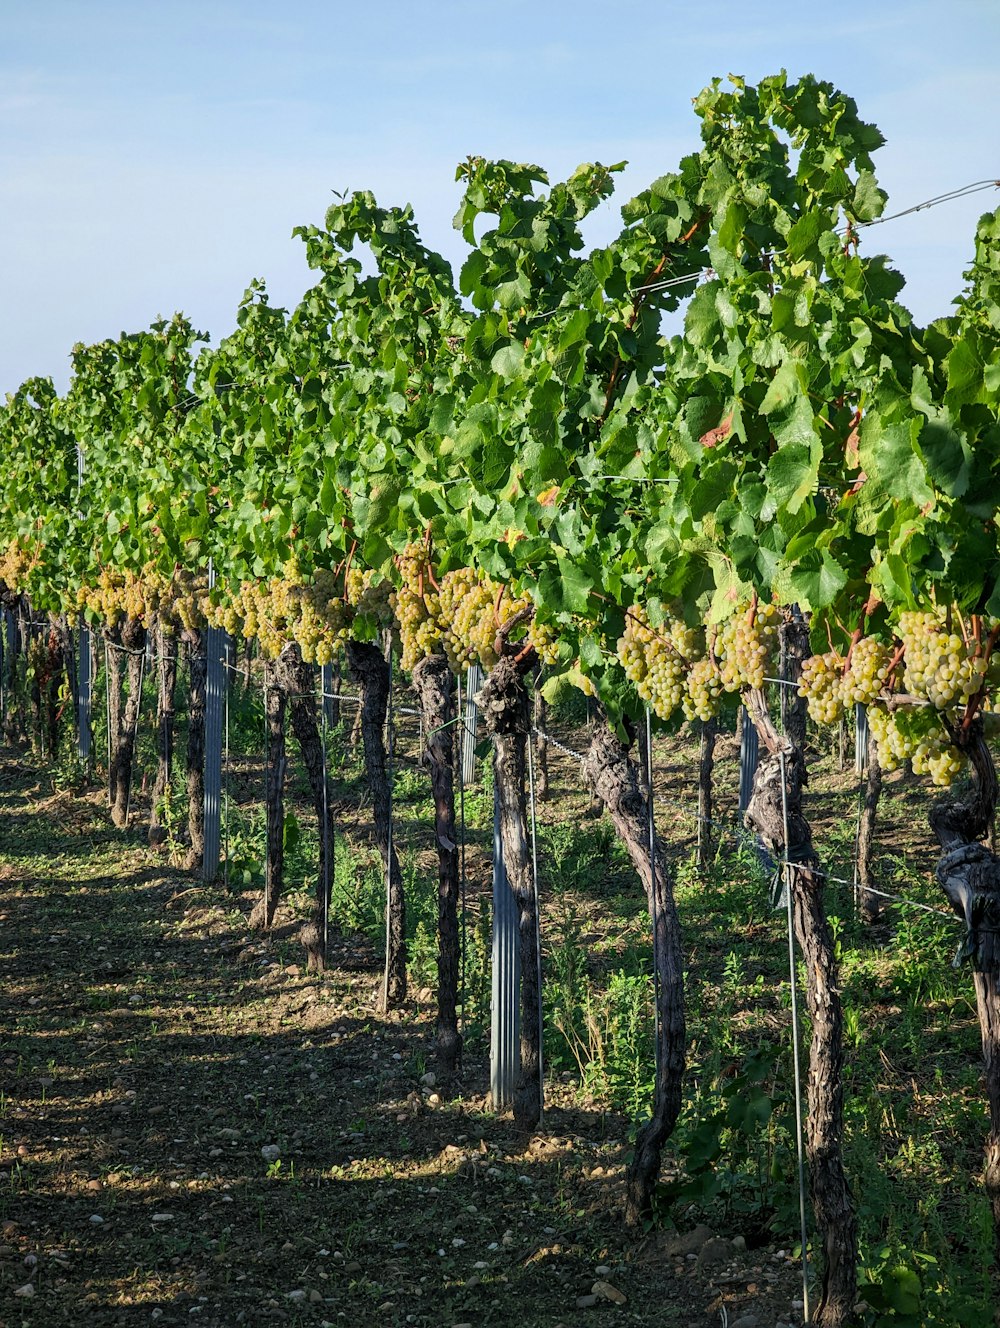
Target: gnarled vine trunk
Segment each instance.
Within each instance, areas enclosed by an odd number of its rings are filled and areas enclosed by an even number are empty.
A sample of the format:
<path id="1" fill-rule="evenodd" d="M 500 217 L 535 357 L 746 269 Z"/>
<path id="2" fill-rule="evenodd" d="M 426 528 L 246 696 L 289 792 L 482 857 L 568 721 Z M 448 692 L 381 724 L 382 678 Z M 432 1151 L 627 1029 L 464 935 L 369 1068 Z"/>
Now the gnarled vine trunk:
<path id="1" fill-rule="evenodd" d="M 318 706 L 313 666 L 303 661 L 300 647 L 294 643 L 286 647 L 278 661 L 277 680 L 287 693 L 293 730 L 300 749 L 309 782 L 320 838 L 319 872 L 315 892 L 315 902 L 309 919 L 300 930 L 299 939 L 307 951 L 307 971 L 324 971 L 326 962 L 326 923 L 329 905 L 328 882 L 332 880 L 333 813 L 318 722 Z"/>
<path id="2" fill-rule="evenodd" d="M 530 703 L 523 679 L 532 663 L 511 653 L 500 657 L 475 699 L 493 744 L 493 767 L 499 807 L 500 834 L 508 883 L 517 903 L 521 970 L 520 1073 L 514 1089 L 513 1113 L 516 1124 L 527 1131 L 536 1128 L 541 1114 L 541 1003 L 537 914 L 526 805 L 526 746 L 530 736 Z"/>
<path id="3" fill-rule="evenodd" d="M 806 1137 L 812 1204 L 824 1252 L 821 1293 L 813 1321 L 819 1328 L 836 1328 L 848 1322 L 853 1312 L 857 1274 L 857 1227 L 851 1193 L 843 1163 L 843 1069 L 842 1012 L 833 939 L 823 906 L 823 878 L 812 842 L 811 829 L 802 809 L 802 792 L 807 776 L 802 748 L 773 726 L 763 692 L 753 690 L 744 694 L 744 704 L 760 738 L 761 753 L 745 818 L 747 826 L 757 832 L 775 861 L 795 864 L 788 872 L 795 935 L 805 961 L 807 1005 L 812 1025 L 807 1093 L 808 1111 Z M 805 624 L 786 624 L 807 632 Z"/>
<path id="4" fill-rule="evenodd" d="M 673 1130 L 681 1109 L 686 1044 L 682 943 L 672 879 L 655 826 L 651 826 L 649 801 L 640 786 L 639 772 L 628 751 L 606 722 L 595 725 L 584 768 L 591 789 L 602 800 L 644 886 L 652 922 L 657 1034 L 655 1088 L 650 1120 L 639 1130 L 633 1158 L 626 1173 L 626 1223 L 633 1228 L 639 1227 L 650 1217 L 653 1193 L 660 1170 L 662 1149 Z"/>
<path id="5" fill-rule="evenodd" d="M 108 645 L 108 686 L 111 744 L 108 778 L 111 815 L 115 826 L 126 827 L 129 812 L 137 726 L 140 712 L 146 629 L 138 619 L 125 618 L 121 624 L 106 630 Z M 128 692 L 123 696 L 123 682 L 127 680 Z"/>
<path id="6" fill-rule="evenodd" d="M 391 799 L 384 734 L 389 696 L 390 678 L 388 663 L 376 645 L 350 640 L 347 644 L 347 659 L 351 676 L 359 686 L 361 695 L 360 720 L 367 779 L 372 800 L 374 837 L 388 878 L 386 913 L 386 947 L 385 974 L 379 1007 L 384 1010 L 400 1005 L 406 998 L 407 985 L 405 927 L 405 901 L 401 871 L 392 835 Z"/>
<path id="7" fill-rule="evenodd" d="M 436 1026 L 436 1049 L 439 1060 L 445 1072 L 454 1072 L 460 1062 L 462 1047 L 457 1018 L 460 958 L 459 913 L 460 875 L 455 810 L 454 734 L 455 704 L 454 679 L 444 654 L 435 654 L 421 659 L 413 669 L 412 678 L 419 700 L 424 736 L 424 748 L 421 759 L 430 772 L 435 814 L 435 835 L 438 857 L 438 1006 Z"/>
<path id="8" fill-rule="evenodd" d="M 969 730 L 958 730 L 952 737 L 969 755 L 972 773 L 972 788 L 964 799 L 942 799 L 931 808 L 930 823 L 943 852 L 935 874 L 953 908 L 966 925 L 966 934 L 958 956 L 969 961 L 972 967 L 983 1051 L 986 1089 L 991 1123 L 984 1150 L 984 1185 L 994 1220 L 994 1260 L 1000 1265 L 1000 859 L 980 841 L 989 835 L 998 799 L 997 774 L 983 732 L 981 720 L 976 719 Z"/>
<path id="9" fill-rule="evenodd" d="M 178 642 L 175 634 L 166 630 L 161 622 L 157 627 L 158 658 L 157 709 L 158 761 L 153 790 L 148 839 L 150 845 L 158 848 L 167 840 L 167 829 L 163 820 L 164 803 L 169 791 L 173 764 L 175 704 Z"/>

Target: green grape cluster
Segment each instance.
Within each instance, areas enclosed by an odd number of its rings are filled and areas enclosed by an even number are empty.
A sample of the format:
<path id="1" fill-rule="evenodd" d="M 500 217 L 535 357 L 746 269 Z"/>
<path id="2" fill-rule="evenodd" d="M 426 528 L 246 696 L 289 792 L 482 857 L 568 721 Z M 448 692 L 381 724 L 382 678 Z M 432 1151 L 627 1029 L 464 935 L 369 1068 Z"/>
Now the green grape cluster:
<path id="1" fill-rule="evenodd" d="M 549 624 L 540 623 L 533 618 L 528 628 L 527 639 L 533 647 L 541 663 L 552 666 L 557 662 L 559 657 L 559 640 L 555 629 Z"/>
<path id="2" fill-rule="evenodd" d="M 779 610 L 773 604 L 744 605 L 720 626 L 716 641 L 716 652 L 719 659 L 722 684 L 726 691 L 733 692 L 746 688 L 763 689 L 766 677 L 775 669 L 780 619 Z"/>
<path id="3" fill-rule="evenodd" d="M 244 582 L 232 596 L 220 598 L 207 610 L 210 624 L 247 639 L 256 639 L 265 658 L 276 659 L 286 644 L 293 641 L 298 644 L 305 662 L 323 664 L 331 662 L 350 634 L 356 613 L 339 592 L 340 576 L 328 570 L 319 571 L 309 583 L 303 580 L 295 560 L 288 564 L 286 576 L 265 581 Z"/>
<path id="4" fill-rule="evenodd" d="M 668 619 L 659 631 L 651 627 L 646 610 L 637 604 L 628 611 L 624 633 L 617 645 L 618 656 L 628 678 L 633 684 L 641 698 L 659 718 L 666 720 L 684 703 L 685 683 L 690 661 L 684 650 L 693 651 L 697 644 L 697 634 L 680 622 Z"/>
<path id="5" fill-rule="evenodd" d="M 147 564 L 139 573 L 103 568 L 94 583 L 80 586 L 70 608 L 77 612 L 85 610 L 113 627 L 125 619 L 140 621 L 149 629 L 157 621 L 171 633 L 179 628 L 202 628 L 207 620 L 208 603 L 207 582 L 204 574 L 176 567 L 170 576 L 165 575 L 152 564 Z"/>
<path id="6" fill-rule="evenodd" d="M 939 715 L 932 709 L 914 708 L 892 712 L 877 703 L 869 708 L 869 720 L 877 746 L 879 763 L 886 770 L 895 770 L 909 760 L 915 774 L 928 774 L 937 787 L 949 787 L 963 768 L 965 758 L 950 740 L 943 729 Z"/>
<path id="7" fill-rule="evenodd" d="M 875 701 L 887 684 L 892 655 L 890 650 L 876 639 L 870 636 L 859 639 L 852 648 L 848 665 L 843 677 L 842 688 L 845 706 L 853 704 L 869 705 Z"/>
<path id="8" fill-rule="evenodd" d="M 492 668 L 497 659 L 493 648 L 496 634 L 495 600 L 498 588 L 489 578 L 479 577 L 470 569 L 460 569 L 446 574 L 441 581 L 438 601 L 444 649 L 453 672 L 460 673 L 477 660 L 487 669 Z"/>
<path id="9" fill-rule="evenodd" d="M 797 695 L 806 698 L 809 716 L 817 723 L 828 724 L 838 723 L 844 714 L 844 658 L 832 650 L 825 653 L 812 656 L 803 662 Z"/>
<path id="10" fill-rule="evenodd" d="M 945 710 L 956 704 L 962 704 L 981 689 L 987 666 L 978 654 L 975 641 L 967 644 L 958 633 L 947 630 L 943 614 L 934 612 L 904 612 L 900 616 L 898 633 L 904 649 L 905 671 L 903 681 L 905 689 L 913 695 L 929 700 L 936 709 Z"/>
<path id="11" fill-rule="evenodd" d="M 495 645 L 497 634 L 503 624 L 533 604 L 527 596 L 504 600 L 499 583 L 473 569 L 465 568 L 445 573 L 437 580 L 433 577 L 426 544 L 410 545 L 396 561 L 401 583 L 391 598 L 402 645 L 402 669 L 410 671 L 423 656 L 443 650 L 454 673 L 464 672 L 474 661 L 491 670 L 497 660 Z M 554 662 L 558 656 L 558 641 L 552 629 L 531 621 L 524 636 L 544 662 Z"/>
<path id="12" fill-rule="evenodd" d="M 687 676 L 685 694 L 682 702 L 685 715 L 688 719 L 696 719 L 706 722 L 718 714 L 724 690 L 720 671 L 716 663 L 707 657 L 693 662 Z"/>
<path id="13" fill-rule="evenodd" d="M 0 557 L 0 582 L 13 592 L 23 592 L 26 588 L 27 577 L 32 564 L 32 559 L 20 540 L 15 539 L 8 544 Z"/>

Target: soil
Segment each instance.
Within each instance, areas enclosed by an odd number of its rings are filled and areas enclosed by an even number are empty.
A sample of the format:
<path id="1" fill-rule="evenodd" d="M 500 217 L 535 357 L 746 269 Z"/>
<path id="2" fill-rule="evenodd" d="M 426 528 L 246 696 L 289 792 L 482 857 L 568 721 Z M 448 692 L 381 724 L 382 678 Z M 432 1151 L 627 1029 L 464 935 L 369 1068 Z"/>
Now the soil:
<path id="1" fill-rule="evenodd" d="M 753 1315 L 759 1328 L 801 1321 L 800 1272 L 787 1249 L 736 1249 L 736 1231 L 652 1232 L 636 1243 L 621 1228 L 621 1191 L 630 1122 L 583 1094 L 567 1074 L 547 1083 L 544 1127 L 528 1138 L 489 1110 L 486 1057 L 472 1054 L 450 1083 L 433 1077 L 433 999 L 427 988 L 387 1017 L 375 1014 L 382 956 L 363 937 L 336 936 L 327 974 L 306 975 L 294 934 L 299 920 L 286 905 L 267 937 L 246 931 L 252 898 L 202 884 L 146 847 L 138 820 L 125 834 L 112 827 L 102 794 L 55 793 L 24 751 L 0 748 L 0 1223 L 0 1328 L 198 1324 L 204 1328 L 275 1321 L 294 1324 L 541 1325 L 623 1323 L 708 1328 Z M 579 793 L 572 759 L 552 752 L 553 800 Z"/>

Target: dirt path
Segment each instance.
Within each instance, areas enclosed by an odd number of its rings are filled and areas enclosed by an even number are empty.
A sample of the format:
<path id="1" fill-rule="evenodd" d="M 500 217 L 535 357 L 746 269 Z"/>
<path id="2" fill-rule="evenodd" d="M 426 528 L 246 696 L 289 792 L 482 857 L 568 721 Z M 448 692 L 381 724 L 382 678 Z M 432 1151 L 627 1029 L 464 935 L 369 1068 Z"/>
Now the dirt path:
<path id="1" fill-rule="evenodd" d="M 630 1247 L 619 1228 L 617 1191 L 626 1147 L 623 1120 L 575 1108 L 570 1087 L 554 1087 L 544 1135 L 523 1139 L 485 1110 L 486 1066 L 476 1062 L 448 1089 L 430 1080 L 431 1004 L 417 1001 L 389 1021 L 372 1014 L 378 958 L 353 940 L 340 941 L 331 974 L 307 979 L 280 937 L 251 945 L 237 900 L 162 865 L 137 839 L 112 830 L 98 798 L 44 797 L 32 766 L 9 750 L 0 752 L 0 1325 L 228 1325 L 263 1322 L 521 1326 L 615 1322 L 702 1327 L 752 1311 L 770 1328 L 795 1294 L 794 1269 L 765 1251 L 740 1255 L 723 1243 L 695 1258 L 667 1240 Z"/>

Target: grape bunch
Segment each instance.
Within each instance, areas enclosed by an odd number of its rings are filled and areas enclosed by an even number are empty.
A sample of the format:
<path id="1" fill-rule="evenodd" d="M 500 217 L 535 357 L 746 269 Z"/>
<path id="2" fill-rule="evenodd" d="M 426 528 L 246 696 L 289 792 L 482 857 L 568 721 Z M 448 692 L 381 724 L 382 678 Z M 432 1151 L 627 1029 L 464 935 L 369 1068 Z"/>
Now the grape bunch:
<path id="1" fill-rule="evenodd" d="M 879 763 L 884 770 L 898 769 L 908 760 L 915 774 L 928 774 L 935 786 L 948 788 L 963 768 L 965 758 L 944 731 L 939 715 L 930 708 L 915 708 L 891 712 L 884 706 L 876 704 L 869 708 L 869 720 L 877 746 Z"/>
<path id="2" fill-rule="evenodd" d="M 797 695 L 807 699 L 807 707 L 810 718 L 819 723 L 830 724 L 839 722 L 844 714 L 844 659 L 835 650 L 812 656 L 803 662 Z"/>
<path id="3" fill-rule="evenodd" d="M 499 588 L 489 578 L 477 576 L 471 569 L 460 569 L 443 575 L 440 585 L 439 607 L 443 637 L 443 647 L 453 672 L 460 673 L 477 661 L 489 670 L 497 660 L 493 648 L 496 632 L 495 600 Z"/>
<path id="4" fill-rule="evenodd" d="M 256 640 L 265 658 L 276 659 L 286 644 L 293 641 L 299 645 L 305 663 L 330 663 L 349 635 L 356 611 L 339 592 L 340 576 L 328 570 L 318 571 L 310 582 L 305 581 L 297 564 L 292 559 L 287 566 L 285 576 L 263 581 L 246 581 L 229 597 L 218 597 L 208 608 L 208 622 L 232 634 Z"/>
<path id="5" fill-rule="evenodd" d="M 476 661 L 489 671 L 497 661 L 495 638 L 502 625 L 533 604 L 527 596 L 504 600 L 500 585 L 486 575 L 469 568 L 453 570 L 434 579 L 426 544 L 410 545 L 396 561 L 401 583 L 390 599 L 401 638 L 403 670 L 410 670 L 423 656 L 443 650 L 454 673 L 463 672 Z M 558 658 L 558 642 L 553 630 L 532 620 L 525 630 L 525 640 L 533 646 L 543 662 L 553 663 Z"/>
<path id="6" fill-rule="evenodd" d="M 721 674 L 717 664 L 710 657 L 694 661 L 686 678 L 686 690 L 682 702 L 685 715 L 688 719 L 696 719 L 707 722 L 718 714 L 724 689 Z"/>
<path id="7" fill-rule="evenodd" d="M 716 651 L 719 658 L 722 684 L 726 691 L 733 692 L 747 688 L 762 689 L 768 674 L 775 670 L 780 613 L 774 604 L 759 604 L 755 607 L 747 605 L 741 608 L 720 626 L 716 643 Z"/>
<path id="8" fill-rule="evenodd" d="M 935 708 L 944 711 L 957 704 L 962 704 L 981 689 L 986 671 L 984 660 L 978 655 L 975 641 L 967 644 L 960 635 L 948 630 L 941 612 L 905 612 L 900 615 L 899 634 L 904 649 L 905 671 L 903 681 L 905 689 L 916 696 L 928 699 Z"/>
<path id="9" fill-rule="evenodd" d="M 666 720 L 684 703 L 686 678 L 690 662 L 687 651 L 694 653 L 697 647 L 697 633 L 677 620 L 667 620 L 659 631 L 652 627 L 645 609 L 637 604 L 628 611 L 624 633 L 617 645 L 618 656 L 628 678 L 635 686 L 640 697 L 659 718 Z"/>
<path id="10" fill-rule="evenodd" d="M 527 634 L 527 638 L 542 664 L 553 665 L 557 663 L 559 656 L 559 640 L 554 627 L 550 624 L 541 623 L 533 618 L 530 623 Z"/>
<path id="11" fill-rule="evenodd" d="M 870 636 L 858 639 L 851 650 L 849 663 L 844 673 L 842 687 L 845 706 L 852 704 L 868 705 L 874 702 L 887 685 L 891 656 L 890 650 L 876 639 Z"/>
<path id="12" fill-rule="evenodd" d="M 0 557 L 0 582 L 13 592 L 22 592 L 26 587 L 26 580 L 32 561 L 28 553 L 20 541 L 15 539 L 8 544 Z"/>

